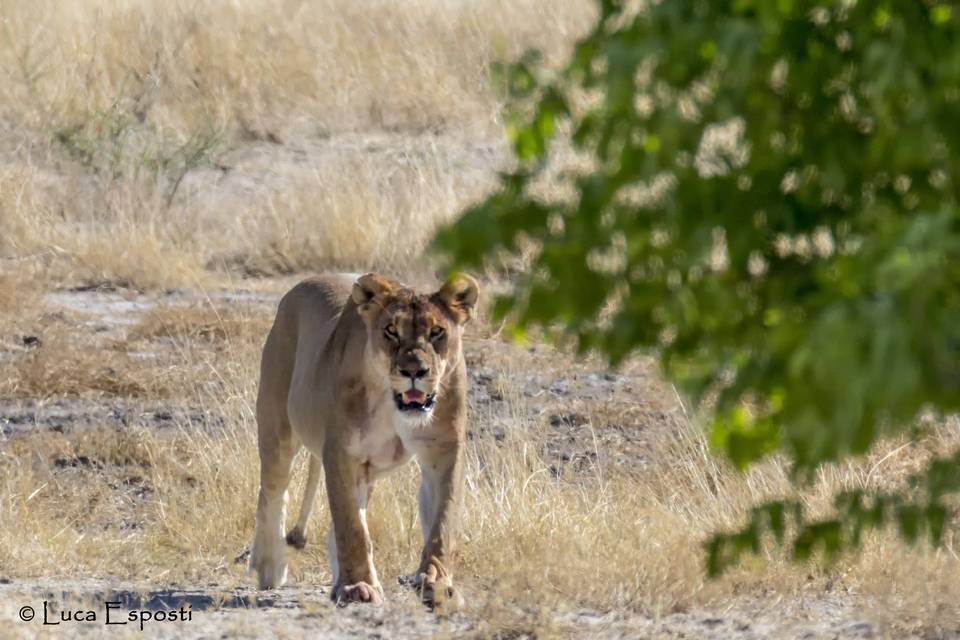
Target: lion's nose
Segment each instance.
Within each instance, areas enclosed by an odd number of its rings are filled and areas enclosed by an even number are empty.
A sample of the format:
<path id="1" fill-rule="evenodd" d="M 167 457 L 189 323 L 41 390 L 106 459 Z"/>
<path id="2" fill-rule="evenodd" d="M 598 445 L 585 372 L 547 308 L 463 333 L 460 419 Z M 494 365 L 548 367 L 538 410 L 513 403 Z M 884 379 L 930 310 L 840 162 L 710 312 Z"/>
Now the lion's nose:
<path id="1" fill-rule="evenodd" d="M 426 376 L 429 371 L 425 368 L 402 368 L 400 372 L 402 376 L 410 378 L 413 380 L 422 378 Z"/>

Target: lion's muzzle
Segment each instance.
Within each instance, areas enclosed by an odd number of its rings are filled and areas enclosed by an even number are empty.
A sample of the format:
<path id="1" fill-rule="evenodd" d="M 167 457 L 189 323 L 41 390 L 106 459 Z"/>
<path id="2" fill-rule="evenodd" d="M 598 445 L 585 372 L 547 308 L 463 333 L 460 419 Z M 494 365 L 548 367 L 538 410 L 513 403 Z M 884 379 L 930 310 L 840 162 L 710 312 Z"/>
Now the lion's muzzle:
<path id="1" fill-rule="evenodd" d="M 436 393 L 427 394 L 414 388 L 401 392 L 394 392 L 394 401 L 399 411 L 406 412 L 428 412 L 432 410 L 436 401 Z"/>

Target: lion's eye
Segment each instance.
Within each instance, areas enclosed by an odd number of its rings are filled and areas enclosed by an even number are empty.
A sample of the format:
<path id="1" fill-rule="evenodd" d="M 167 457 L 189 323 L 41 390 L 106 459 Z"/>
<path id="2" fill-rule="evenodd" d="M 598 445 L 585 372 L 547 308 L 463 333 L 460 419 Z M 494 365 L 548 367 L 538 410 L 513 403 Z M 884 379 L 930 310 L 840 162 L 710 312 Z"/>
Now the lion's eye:
<path id="1" fill-rule="evenodd" d="M 398 339 L 399 336 L 396 327 L 391 324 L 384 327 L 384 333 L 388 338 L 393 339 Z"/>
<path id="2" fill-rule="evenodd" d="M 439 326 L 435 326 L 431 328 L 429 336 L 431 341 L 439 340 L 443 336 L 445 332 L 443 328 Z"/>

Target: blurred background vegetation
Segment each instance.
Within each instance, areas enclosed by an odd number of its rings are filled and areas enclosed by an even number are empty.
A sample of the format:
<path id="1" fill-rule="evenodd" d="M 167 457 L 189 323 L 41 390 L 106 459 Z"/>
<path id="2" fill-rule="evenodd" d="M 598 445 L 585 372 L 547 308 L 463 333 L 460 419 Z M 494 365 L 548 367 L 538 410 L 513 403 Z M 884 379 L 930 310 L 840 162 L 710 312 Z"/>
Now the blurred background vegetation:
<path id="1" fill-rule="evenodd" d="M 960 404 L 960 217 L 958 206 L 960 113 L 960 6 L 945 2 L 676 0 L 637 7 L 604 0 L 596 27 L 578 42 L 567 67 L 549 73 L 534 52 L 496 71 L 509 94 L 514 166 L 501 175 L 499 188 L 438 235 L 434 243 L 456 269 L 475 269 L 518 256 L 529 263 L 494 307 L 519 336 L 531 329 L 606 355 L 614 365 L 639 349 L 656 352 L 667 377 L 678 384 L 708 422 L 713 444 L 741 469 L 775 452 L 787 454 L 798 486 L 810 481 L 821 464 L 863 454 L 880 438 L 903 432 L 914 438 Z M 830 518 L 809 519 L 800 502 L 788 499 L 758 505 L 742 530 L 715 535 L 708 544 L 708 569 L 717 574 L 770 536 L 802 560 L 821 550 L 828 558 L 859 543 L 865 530 L 894 523 L 907 541 L 943 539 L 952 493 L 960 487 L 960 457 L 935 459 L 897 490 L 848 489 L 835 497 L 836 513 Z M 544 196 L 537 187 L 561 156 L 566 157 L 568 191 Z"/>

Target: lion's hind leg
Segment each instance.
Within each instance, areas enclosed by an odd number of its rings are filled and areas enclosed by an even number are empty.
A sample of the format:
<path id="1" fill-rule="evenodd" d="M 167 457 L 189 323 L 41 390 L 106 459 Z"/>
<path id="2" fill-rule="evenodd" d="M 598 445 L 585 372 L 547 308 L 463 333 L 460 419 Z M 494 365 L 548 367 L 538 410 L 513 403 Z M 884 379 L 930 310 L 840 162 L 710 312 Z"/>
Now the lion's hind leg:
<path id="1" fill-rule="evenodd" d="M 304 549 L 307 540 L 306 535 L 309 522 L 314 506 L 321 476 L 322 466 L 321 460 L 311 453 L 309 461 L 308 476 L 298 519 L 296 524 L 286 536 L 287 544 L 298 549 Z"/>
<path id="2" fill-rule="evenodd" d="M 286 550 L 285 527 L 287 492 L 290 476 L 291 464 L 299 445 L 288 438 L 261 447 L 261 479 L 258 497 L 255 534 L 249 561 L 249 570 L 257 572 L 259 589 L 270 589 L 282 586 L 286 580 Z"/>

